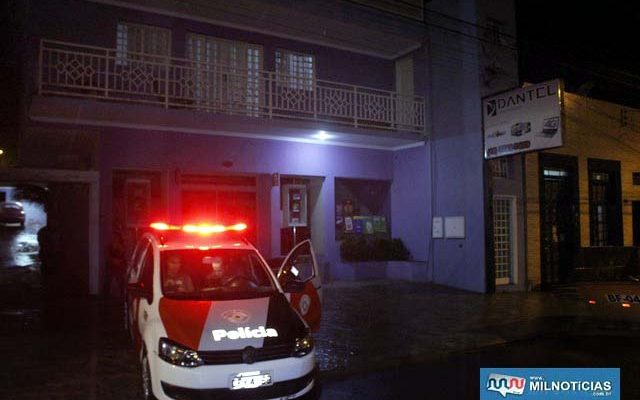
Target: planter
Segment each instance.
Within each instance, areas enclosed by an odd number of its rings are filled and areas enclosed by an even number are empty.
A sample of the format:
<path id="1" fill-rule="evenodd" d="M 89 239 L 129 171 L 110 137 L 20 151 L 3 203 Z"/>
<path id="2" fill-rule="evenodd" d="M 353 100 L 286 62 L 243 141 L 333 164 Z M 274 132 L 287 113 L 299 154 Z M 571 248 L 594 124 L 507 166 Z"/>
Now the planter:
<path id="1" fill-rule="evenodd" d="M 427 262 L 403 261 L 369 261 L 367 262 L 339 262 L 331 264 L 331 280 L 356 281 L 384 279 L 392 279 L 416 281 L 428 281 Z"/>

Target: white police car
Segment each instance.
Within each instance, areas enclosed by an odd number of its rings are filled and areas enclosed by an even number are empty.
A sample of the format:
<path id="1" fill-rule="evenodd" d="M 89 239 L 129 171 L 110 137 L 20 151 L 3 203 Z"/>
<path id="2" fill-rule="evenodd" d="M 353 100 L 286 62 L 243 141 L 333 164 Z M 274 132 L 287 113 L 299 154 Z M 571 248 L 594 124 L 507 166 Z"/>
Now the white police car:
<path id="1" fill-rule="evenodd" d="M 240 236 L 246 225 L 196 225 L 174 226 L 163 223 L 153 223 L 149 232 L 144 234 L 136 247 L 127 272 L 128 283 L 125 304 L 125 319 L 142 367 L 142 387 L 145 398 L 174 399 L 228 398 L 247 399 L 297 398 L 311 392 L 315 383 L 315 353 L 311 331 L 318 328 L 320 320 L 320 280 L 315 255 L 309 241 L 302 242 L 286 257 L 277 275 L 269 269 L 264 259 L 254 247 Z"/>

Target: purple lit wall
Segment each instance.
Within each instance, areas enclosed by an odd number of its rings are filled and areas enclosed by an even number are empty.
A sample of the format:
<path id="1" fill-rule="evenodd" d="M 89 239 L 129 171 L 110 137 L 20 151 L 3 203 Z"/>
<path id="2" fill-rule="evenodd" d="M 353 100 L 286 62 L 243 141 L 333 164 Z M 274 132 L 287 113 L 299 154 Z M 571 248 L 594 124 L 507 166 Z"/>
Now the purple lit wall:
<path id="1" fill-rule="evenodd" d="M 431 220 L 430 205 L 430 191 L 428 183 L 428 170 L 429 172 L 427 149 L 426 145 L 414 148 L 395 152 L 393 156 L 394 170 L 394 176 L 391 189 L 392 223 L 392 236 L 402 238 L 407 247 L 416 261 L 427 261 L 429 225 Z"/>
<path id="2" fill-rule="evenodd" d="M 478 60 L 472 55 L 478 51 L 477 43 L 458 36 L 454 37 L 444 32 L 434 31 L 430 40 L 439 46 L 432 46 L 431 62 L 433 118 L 432 148 L 434 171 L 434 179 L 431 185 L 434 195 L 433 216 L 463 216 L 465 220 L 465 239 L 433 239 L 433 277 L 435 282 L 478 292 L 485 292 L 485 228 L 481 110 L 481 84 L 478 66 L 472 67 Z M 437 0 L 431 4 L 436 10 L 465 19 L 474 20 L 476 7 L 470 2 Z M 453 59 L 447 53 L 446 46 L 459 46 L 461 55 Z"/>
<path id="3" fill-rule="evenodd" d="M 264 239 L 258 243 L 260 250 L 268 255 L 274 250 L 273 241 L 278 240 L 279 223 L 277 213 L 269 211 L 269 203 L 272 211 L 280 206 L 272 203 L 275 199 L 269 185 L 271 174 L 276 173 L 292 175 L 325 177 L 322 187 L 319 205 L 322 209 L 323 220 L 323 259 L 332 262 L 337 260 L 338 254 L 333 226 L 335 217 L 334 194 L 334 179 L 338 177 L 383 180 L 391 181 L 394 177 L 394 153 L 390 151 L 376 150 L 269 140 L 120 129 L 104 129 L 101 133 L 100 167 L 101 179 L 101 196 L 104 240 L 110 237 L 111 191 L 111 170 L 116 169 L 132 169 L 155 170 L 163 172 L 168 186 L 168 209 L 179 209 L 179 192 L 172 180 L 176 168 L 184 173 L 229 174 L 258 174 L 258 203 L 260 230 L 259 235 Z M 223 167 L 223 161 L 233 161 L 233 167 Z"/>

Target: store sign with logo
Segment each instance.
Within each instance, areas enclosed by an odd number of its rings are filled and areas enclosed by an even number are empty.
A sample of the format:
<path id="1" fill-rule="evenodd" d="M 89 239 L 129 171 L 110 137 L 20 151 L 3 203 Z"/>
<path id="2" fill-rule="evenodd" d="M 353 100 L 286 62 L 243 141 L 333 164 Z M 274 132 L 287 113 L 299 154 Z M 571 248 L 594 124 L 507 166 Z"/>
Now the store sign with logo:
<path id="1" fill-rule="evenodd" d="M 482 103 L 483 117 L 484 157 L 488 159 L 525 152 L 535 151 L 562 146 L 563 142 L 561 103 L 562 105 L 562 89 L 559 79 L 538 84 L 528 86 L 484 98 Z"/>
<path id="2" fill-rule="evenodd" d="M 600 398 L 612 400 L 619 400 L 621 391 L 620 384 L 620 368 L 481 368 L 480 375 L 480 400 L 502 399 L 543 400 L 582 400 Z"/>

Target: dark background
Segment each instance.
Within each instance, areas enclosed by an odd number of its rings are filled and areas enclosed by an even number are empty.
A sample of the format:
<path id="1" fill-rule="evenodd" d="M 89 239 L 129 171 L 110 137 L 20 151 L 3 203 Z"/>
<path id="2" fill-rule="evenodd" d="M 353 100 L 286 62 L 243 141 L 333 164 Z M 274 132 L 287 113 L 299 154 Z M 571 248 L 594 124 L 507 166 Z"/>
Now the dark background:
<path id="1" fill-rule="evenodd" d="M 600 99 L 640 108 L 640 6 L 637 1 L 608 1 L 604 2 L 576 1 L 534 1 L 516 0 L 517 31 L 519 50 L 519 66 L 521 82 L 538 82 L 559 77 L 564 79 L 568 91 Z"/>

